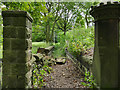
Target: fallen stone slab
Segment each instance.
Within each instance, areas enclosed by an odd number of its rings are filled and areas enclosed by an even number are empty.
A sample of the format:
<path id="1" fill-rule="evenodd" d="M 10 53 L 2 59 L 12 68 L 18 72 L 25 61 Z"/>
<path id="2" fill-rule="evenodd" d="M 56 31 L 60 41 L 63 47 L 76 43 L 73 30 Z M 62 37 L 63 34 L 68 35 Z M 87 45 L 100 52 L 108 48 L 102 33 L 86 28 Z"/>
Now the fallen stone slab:
<path id="1" fill-rule="evenodd" d="M 56 61 L 57 64 L 65 64 L 66 60 L 66 58 L 64 57 L 60 57 L 62 58 L 57 58 Z"/>
<path id="2" fill-rule="evenodd" d="M 43 55 L 39 53 L 35 54 L 33 54 L 33 57 L 37 60 L 35 61 L 40 61 L 43 57 Z"/>

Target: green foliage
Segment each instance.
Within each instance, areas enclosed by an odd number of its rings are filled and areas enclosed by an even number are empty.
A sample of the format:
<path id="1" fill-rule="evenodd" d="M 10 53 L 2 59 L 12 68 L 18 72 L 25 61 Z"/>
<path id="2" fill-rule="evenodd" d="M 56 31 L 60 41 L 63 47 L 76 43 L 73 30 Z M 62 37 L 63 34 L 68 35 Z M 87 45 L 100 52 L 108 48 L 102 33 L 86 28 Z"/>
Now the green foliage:
<path id="1" fill-rule="evenodd" d="M 0 53 L 0 58 L 2 58 L 3 44 L 3 28 L 2 23 L 3 23 L 2 19 L 2 15 L 0 14 Z M 4 7 L 3 3 L 0 2 L 0 12 L 1 13 L 1 10 L 6 8 Z"/>
<path id="2" fill-rule="evenodd" d="M 94 31 L 93 27 L 85 29 L 86 28 L 82 28 L 78 27 L 79 28 L 76 28 L 72 30 L 67 32 L 66 35 L 66 42 L 67 40 L 66 45 L 67 46 L 69 51 L 75 56 L 78 56 L 82 54 L 80 53 L 85 53 L 87 49 L 92 48 L 90 47 L 94 47 Z"/>
<path id="3" fill-rule="evenodd" d="M 0 58 L 4 57 L 3 56 L 2 54 L 3 48 L 3 47 L 4 46 L 0 45 Z"/>
<path id="4" fill-rule="evenodd" d="M 45 85 L 44 80 L 44 78 L 46 75 L 51 73 L 52 68 L 46 65 L 42 66 L 40 65 L 34 64 L 33 77 L 33 88 L 40 88 L 44 86 Z"/>
<path id="5" fill-rule="evenodd" d="M 62 56 L 66 55 L 65 54 L 65 48 L 67 47 L 70 53 L 76 57 L 81 55 L 81 53 L 85 53 L 87 49 L 92 48 L 90 47 L 94 47 L 94 31 L 93 27 L 87 28 L 87 29 L 79 27 L 75 28 L 74 29 L 67 32 L 65 37 L 62 31 L 62 33 L 60 32 L 59 31 L 59 36 L 58 41 L 60 42 L 55 45 L 55 50 L 53 54 L 55 57 Z"/>
<path id="6" fill-rule="evenodd" d="M 49 42 L 50 41 L 52 42 L 54 38 L 54 32 L 56 32 L 57 28 L 58 28 L 64 32 L 65 35 L 67 31 L 72 29 L 74 27 L 82 26 L 80 27 L 84 28 L 87 23 L 88 28 L 92 22 L 93 18 L 89 15 L 90 6 L 92 5 L 96 5 L 98 3 L 94 2 L 78 2 L 80 3 L 74 2 L 41 2 L 3 2 L 6 6 L 6 10 L 24 10 L 30 13 L 33 18 L 33 24 L 32 40 L 35 41 L 41 41 L 45 40 Z"/>
<path id="7" fill-rule="evenodd" d="M 32 32 L 32 40 L 35 41 L 41 41 L 45 40 L 45 35 L 44 31 L 45 33 L 45 28 L 41 27 L 41 25 L 44 20 L 44 15 L 43 17 L 41 13 L 46 13 L 47 11 L 45 6 L 45 2 L 4 2 L 5 6 L 6 4 L 6 9 L 4 10 L 23 10 L 29 12 L 33 19 L 32 27 L 33 25 Z"/>
<path id="8" fill-rule="evenodd" d="M 63 44 L 59 43 L 55 44 L 55 47 L 52 55 L 53 55 L 54 58 L 56 58 L 60 57 L 65 56 L 65 52 L 64 49 L 65 49 Z"/>
<path id="9" fill-rule="evenodd" d="M 94 88 L 92 87 L 96 86 L 95 79 L 94 81 L 93 77 L 92 73 L 91 73 L 88 71 L 85 72 L 84 82 L 81 82 L 81 84 L 87 88 Z"/>
<path id="10" fill-rule="evenodd" d="M 67 45 L 66 46 L 65 40 L 66 42 L 65 38 L 66 36 L 62 33 L 64 32 L 59 32 L 58 43 L 55 44 L 55 48 L 53 52 L 53 56 L 56 58 L 60 57 L 65 56 L 65 49 Z"/>
<path id="11" fill-rule="evenodd" d="M 35 25 L 32 29 L 32 41 L 35 42 L 45 41 L 45 35 L 44 31 L 46 31 L 43 29 L 45 28 L 39 25 Z"/>

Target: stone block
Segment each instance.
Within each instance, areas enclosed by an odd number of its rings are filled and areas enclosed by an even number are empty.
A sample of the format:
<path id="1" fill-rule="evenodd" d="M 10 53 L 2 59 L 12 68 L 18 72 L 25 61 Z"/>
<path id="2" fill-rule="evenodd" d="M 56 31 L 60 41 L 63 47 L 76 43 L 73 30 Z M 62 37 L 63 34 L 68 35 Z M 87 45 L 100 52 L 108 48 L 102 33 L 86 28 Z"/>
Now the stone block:
<path id="1" fill-rule="evenodd" d="M 18 38 L 23 39 L 27 38 L 26 37 L 26 27 L 17 27 L 16 30 L 17 28 Z"/>
<path id="2" fill-rule="evenodd" d="M 10 64 L 11 74 L 14 75 L 25 75 L 27 72 L 27 68 L 25 62 L 24 64 L 18 63 L 12 63 L 14 64 Z"/>
<path id="3" fill-rule="evenodd" d="M 24 76 L 22 76 L 18 75 L 20 76 L 16 75 L 4 75 L 2 76 L 3 82 L 3 87 L 2 85 L 3 89 L 6 88 L 12 88 L 10 90 L 14 88 L 20 89 L 21 88 L 25 88 L 26 84 L 26 77 Z"/>
<path id="4" fill-rule="evenodd" d="M 32 51 L 31 50 L 27 50 L 26 53 L 27 54 L 26 59 L 27 62 L 31 60 L 32 58 Z"/>
<path id="5" fill-rule="evenodd" d="M 32 29 L 32 25 L 31 21 L 27 18 L 26 19 L 26 26 L 30 29 Z"/>
<path id="6" fill-rule="evenodd" d="M 26 58 L 27 60 L 27 52 L 23 50 L 18 50 L 16 51 L 17 55 L 17 58 L 16 59 L 17 63 L 26 63 L 27 62 Z"/>
<path id="7" fill-rule="evenodd" d="M 17 54 L 16 50 L 3 50 L 3 63 L 14 63 L 18 61 L 16 60 L 17 58 Z"/>
<path id="8" fill-rule="evenodd" d="M 8 27 L 10 26 L 7 27 L 6 25 L 4 28 L 3 26 L 3 37 L 6 38 L 17 38 L 17 32 L 15 27 L 13 26 Z"/>
<path id="9" fill-rule="evenodd" d="M 30 37 L 30 33 L 29 28 L 25 27 L 20 27 L 18 30 L 18 38 L 23 39 L 29 39 Z"/>
<path id="10" fill-rule="evenodd" d="M 31 66 L 32 53 L 31 48 L 32 50 L 32 42 L 31 38 L 32 32 L 32 19 L 30 15 L 27 12 L 23 11 L 4 11 L 2 12 L 3 20 L 3 26 L 4 24 L 3 33 L 3 38 L 4 36 L 3 43 L 3 64 L 2 62 L 3 67 L 2 69 L 3 75 L 2 80 L 3 78 L 3 88 L 26 88 L 27 86 L 31 87 L 31 83 L 32 69 L 31 70 L 32 64 Z M 27 78 L 26 76 L 27 74 Z"/>
<path id="11" fill-rule="evenodd" d="M 26 17 L 14 17 L 10 16 L 12 17 L 3 17 L 3 25 L 6 26 L 26 26 Z"/>
<path id="12" fill-rule="evenodd" d="M 3 38 L 3 50 L 10 50 L 11 46 L 11 39 L 9 38 Z"/>
<path id="13" fill-rule="evenodd" d="M 32 40 L 28 39 L 26 41 L 26 48 L 28 49 L 32 49 Z"/>
<path id="14" fill-rule="evenodd" d="M 24 64 L 18 63 L 5 63 L 1 64 L 3 65 L 3 74 L 6 75 L 25 75 L 27 72 L 27 68 L 25 62 Z"/>
<path id="15" fill-rule="evenodd" d="M 32 40 L 32 29 L 30 29 L 30 37 Z"/>
<path id="16" fill-rule="evenodd" d="M 32 63 L 30 61 L 26 63 L 26 70 L 29 71 L 30 71 L 32 67 Z"/>
<path id="17" fill-rule="evenodd" d="M 18 75 L 17 78 L 17 88 L 25 88 L 26 86 L 26 81 L 27 81 L 25 76 L 23 75 Z"/>
<path id="18" fill-rule="evenodd" d="M 11 69 L 9 63 L 2 63 L 2 74 L 5 75 L 10 75 L 11 73 Z"/>
<path id="19" fill-rule="evenodd" d="M 29 70 L 31 71 L 28 71 L 25 77 L 27 78 L 27 82 L 30 82 L 32 77 L 32 69 Z"/>
<path id="20" fill-rule="evenodd" d="M 23 27 L 7 26 L 6 25 L 3 29 L 3 37 L 6 38 L 13 38 L 26 39 L 24 38 L 29 39 L 31 37 L 29 28 Z"/>
<path id="21" fill-rule="evenodd" d="M 27 46 L 26 47 L 25 41 L 27 40 L 23 39 L 11 39 L 11 50 L 25 50 Z"/>
<path id="22" fill-rule="evenodd" d="M 17 76 L 15 75 L 2 75 L 2 86 L 3 90 L 5 88 L 17 88 Z"/>

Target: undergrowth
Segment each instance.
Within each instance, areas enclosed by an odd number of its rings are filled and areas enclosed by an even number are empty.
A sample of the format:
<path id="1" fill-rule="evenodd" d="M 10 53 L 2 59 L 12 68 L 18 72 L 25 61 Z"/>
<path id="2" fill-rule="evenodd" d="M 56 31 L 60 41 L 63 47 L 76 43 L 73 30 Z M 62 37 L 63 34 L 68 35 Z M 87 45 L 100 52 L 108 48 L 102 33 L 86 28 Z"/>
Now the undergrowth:
<path id="1" fill-rule="evenodd" d="M 34 66 L 33 75 L 33 88 L 43 88 L 41 87 L 45 86 L 46 83 L 44 81 L 44 77 L 49 74 L 51 73 L 52 69 L 52 68 L 46 65 L 43 66 L 35 64 Z"/>
<path id="2" fill-rule="evenodd" d="M 96 82 L 93 77 L 92 73 L 88 71 L 85 71 L 84 82 L 81 82 L 81 85 L 85 86 L 87 88 L 94 88 L 96 86 Z"/>
<path id="3" fill-rule="evenodd" d="M 87 28 L 87 29 L 79 27 L 75 28 L 74 29 L 67 32 L 65 36 L 63 33 L 60 33 L 59 36 L 59 43 L 55 44 L 55 49 L 53 53 L 53 56 L 58 57 L 65 56 L 65 48 L 67 47 L 69 52 L 76 57 L 77 56 L 81 55 L 81 52 L 84 53 L 86 52 L 86 50 L 92 47 L 94 47 L 94 31 L 93 27 Z"/>

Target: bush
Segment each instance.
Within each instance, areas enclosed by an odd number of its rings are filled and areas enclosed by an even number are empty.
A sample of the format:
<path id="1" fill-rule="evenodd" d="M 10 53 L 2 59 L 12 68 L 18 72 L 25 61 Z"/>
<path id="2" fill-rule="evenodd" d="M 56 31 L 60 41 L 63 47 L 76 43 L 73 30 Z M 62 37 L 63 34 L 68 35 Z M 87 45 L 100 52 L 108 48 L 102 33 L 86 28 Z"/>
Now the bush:
<path id="1" fill-rule="evenodd" d="M 75 28 L 74 29 L 67 32 L 65 37 L 63 34 L 63 32 L 60 32 L 59 35 L 59 43 L 55 45 L 56 49 L 55 47 L 54 56 L 58 57 L 56 56 L 62 56 L 60 55 L 64 56 L 65 54 L 65 48 L 67 47 L 70 53 L 74 55 L 76 57 L 82 54 L 83 53 L 85 53 L 87 49 L 92 48 L 90 47 L 94 47 L 94 31 L 93 27 L 87 28 L 87 29 L 79 27 Z"/>
<path id="2" fill-rule="evenodd" d="M 69 31 L 66 33 L 66 37 L 67 43 L 66 42 L 69 51 L 74 55 L 77 56 L 75 55 L 80 55 L 82 53 L 86 52 L 86 50 L 92 47 L 94 47 L 94 31 L 93 27 L 87 29 L 83 28 L 78 28 L 80 27 L 76 28 L 73 30 Z"/>
<path id="3" fill-rule="evenodd" d="M 45 35 L 41 33 L 32 33 L 32 41 L 34 42 L 38 42 L 45 41 Z"/>
<path id="4" fill-rule="evenodd" d="M 45 36 L 44 31 L 45 31 L 43 27 L 38 25 L 34 25 L 36 26 L 33 26 L 32 31 L 32 40 L 33 42 L 37 42 L 44 41 L 45 40 Z"/>

